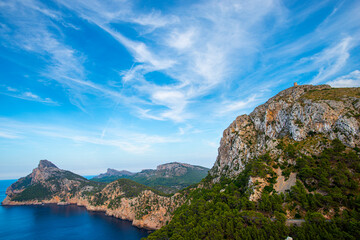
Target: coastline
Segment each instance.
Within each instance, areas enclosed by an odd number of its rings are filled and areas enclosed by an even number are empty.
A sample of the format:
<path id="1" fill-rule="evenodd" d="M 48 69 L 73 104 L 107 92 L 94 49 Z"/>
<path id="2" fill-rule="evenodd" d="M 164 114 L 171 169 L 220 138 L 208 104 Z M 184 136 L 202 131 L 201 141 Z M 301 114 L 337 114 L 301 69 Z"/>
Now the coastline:
<path id="1" fill-rule="evenodd" d="M 55 197 L 49 200 L 37 201 L 38 200 L 20 202 L 16 201 L 12 201 L 9 196 L 5 196 L 7 197 L 1 202 L 1 206 L 35 206 L 48 205 L 55 204 L 59 206 L 75 205 L 79 207 L 84 207 L 87 211 L 92 212 L 103 212 L 107 216 L 112 217 L 123 220 L 130 221 L 133 226 L 150 231 L 154 231 L 160 228 L 166 224 L 159 224 L 159 219 L 154 219 L 154 216 L 147 217 L 145 216 L 141 219 L 136 219 L 135 213 L 130 210 L 126 208 L 122 209 L 110 209 L 103 205 L 101 206 L 94 206 L 90 204 L 87 200 L 83 199 L 73 198 L 68 200 L 64 202 L 59 200 L 59 198 Z M 156 220 L 158 221 L 151 221 Z"/>
<path id="2" fill-rule="evenodd" d="M 117 217 L 116 216 L 107 214 L 106 211 L 102 210 L 93 209 L 89 209 L 85 206 L 83 205 L 79 205 L 75 203 L 63 202 L 56 203 L 52 202 L 38 202 L 26 203 L 11 201 L 11 203 L 7 204 L 0 203 L 0 206 L 8 207 L 25 206 L 49 206 L 53 205 L 61 207 L 71 206 L 75 206 L 80 208 L 84 208 L 87 210 L 85 211 L 91 212 L 100 213 L 107 217 L 109 217 L 122 220 L 122 221 L 126 221 L 131 223 L 132 225 L 133 226 L 139 229 L 147 230 L 148 232 L 152 232 L 158 229 L 153 229 L 145 227 L 141 227 L 132 223 L 134 222 L 130 220 Z"/>

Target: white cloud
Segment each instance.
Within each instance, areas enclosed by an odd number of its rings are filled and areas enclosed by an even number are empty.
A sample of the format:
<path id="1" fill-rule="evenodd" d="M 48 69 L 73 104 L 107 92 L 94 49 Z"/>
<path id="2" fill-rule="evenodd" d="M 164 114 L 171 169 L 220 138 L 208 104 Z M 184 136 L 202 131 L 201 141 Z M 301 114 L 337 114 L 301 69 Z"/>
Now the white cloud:
<path id="1" fill-rule="evenodd" d="M 18 90 L 14 88 L 8 86 L 6 87 L 7 91 L 12 92 L 17 92 Z"/>
<path id="2" fill-rule="evenodd" d="M 219 114 L 222 115 L 227 114 L 225 113 L 237 112 L 244 109 L 248 109 L 253 107 L 261 101 L 261 100 L 258 95 L 253 95 L 246 99 L 247 100 L 231 101 L 232 102 L 227 101 L 222 104 L 223 106 L 225 106 L 220 109 L 219 110 Z"/>
<path id="3" fill-rule="evenodd" d="M 37 136 L 44 137 L 44 136 L 57 139 L 64 139 L 72 141 L 79 144 L 90 144 L 108 146 L 118 148 L 126 152 L 141 154 L 152 150 L 153 147 L 158 144 L 175 143 L 181 141 L 178 138 L 169 136 L 149 135 L 147 134 L 124 130 L 123 128 L 116 128 L 108 127 L 105 136 L 104 132 L 93 127 L 92 126 L 93 131 L 88 130 L 84 131 L 56 125 L 38 124 L 16 121 L 5 118 L 0 118 L 0 126 L 3 126 L 0 130 L 0 137 L 7 138 L 19 138 L 19 133 L 24 138 L 29 135 L 32 139 Z M 98 132 L 102 132 L 99 137 Z M 16 135 L 12 133 L 16 131 Z"/>
<path id="4" fill-rule="evenodd" d="M 185 49 L 191 47 L 194 41 L 195 33 L 196 30 L 194 28 L 190 28 L 183 32 L 181 32 L 175 31 L 171 33 L 168 40 L 167 39 L 167 44 L 170 46 L 180 50 Z"/>
<path id="5" fill-rule="evenodd" d="M 50 98 L 43 98 L 29 91 L 26 91 L 22 92 L 19 90 L 15 88 L 7 86 L 0 86 L 3 88 L 0 88 L 0 94 L 6 95 L 12 97 L 25 100 L 38 102 L 48 104 L 54 105 L 58 105 L 60 104 L 55 101 L 54 101 Z"/>
<path id="6" fill-rule="evenodd" d="M 83 65 L 85 59 L 84 55 L 64 43 L 63 35 L 58 27 L 54 28 L 54 24 L 57 23 L 67 27 L 69 26 L 75 29 L 78 27 L 68 25 L 63 19 L 60 12 L 54 11 L 48 8 L 40 2 L 35 0 L 23 1 L 14 0 L 0 7 L 1 10 L 9 22 L 14 25 L 13 29 L 14 35 L 4 35 L 10 44 L 35 54 L 47 61 L 47 66 L 40 72 L 45 78 L 57 81 L 69 92 L 70 101 L 85 112 L 86 99 L 85 94 L 92 94 L 101 98 L 109 98 L 117 102 L 121 100 L 126 103 L 125 97 L 118 92 L 95 83 L 87 79 Z M 42 102 L 57 104 L 49 98 L 43 99 L 31 92 L 26 92 L 21 94 L 12 94 L 13 97 Z M 52 32 L 51 28 L 55 29 Z"/>
<path id="7" fill-rule="evenodd" d="M 12 139 L 16 139 L 20 138 L 19 136 L 9 133 L 5 132 L 1 132 L 0 130 L 0 138 Z"/>
<path id="8" fill-rule="evenodd" d="M 332 76 L 339 72 L 345 65 L 350 55 L 349 52 L 352 46 L 352 37 L 346 37 L 339 43 L 333 47 L 325 49 L 324 51 L 317 55 L 312 58 L 314 62 L 315 66 L 319 66 L 319 71 L 315 78 L 312 80 L 312 84 L 316 84 L 322 82 Z"/>
<path id="9" fill-rule="evenodd" d="M 1 7 L 4 13 L 14 19 L 18 32 L 14 39 L 22 48 L 50 58 L 50 63 L 43 76 L 57 81 L 62 84 L 69 93 L 71 102 L 86 111 L 87 94 L 92 94 L 101 99 L 110 100 L 125 105 L 141 118 L 148 118 L 156 120 L 182 122 L 194 117 L 206 114 L 216 115 L 220 104 L 222 115 L 242 109 L 248 100 L 245 96 L 251 96 L 254 92 L 264 88 L 273 89 L 304 75 L 314 84 L 326 82 L 343 71 L 351 56 L 351 52 L 359 43 L 359 34 L 357 30 L 360 25 L 358 16 L 359 4 L 350 4 L 351 9 L 341 10 L 342 4 L 335 5 L 333 10 L 321 24 L 312 26 L 315 30 L 301 36 L 281 38 L 290 29 L 294 29 L 327 4 L 318 3 L 303 9 L 286 9 L 282 2 L 277 0 L 226 0 L 222 1 L 212 0 L 195 2 L 188 6 L 179 6 L 167 12 L 162 12 L 153 8 L 148 10 L 129 0 L 109 1 L 79 1 L 63 0 L 57 2 L 85 21 L 101 29 L 129 51 L 133 59 L 133 66 L 128 69 L 116 69 L 120 74 L 119 79 L 111 79 L 111 84 L 106 86 L 87 78 L 88 69 L 84 69 L 85 55 L 65 43 L 60 29 L 54 25 L 68 26 L 78 29 L 65 21 L 61 12 L 53 10 L 40 2 L 31 0 L 25 2 L 13 0 Z M 149 79 L 148 74 L 158 72 L 170 79 L 170 83 Z M 207 96 L 221 97 L 223 101 L 212 102 L 205 100 Z M 139 35 L 130 34 L 120 26 L 124 23 Z M 17 19 L 19 12 L 28 22 Z M 212 104 L 216 105 L 211 112 L 207 112 Z M 240 96 L 234 96 L 237 90 Z M 200 114 L 199 109 L 206 109 Z"/>
<path id="10" fill-rule="evenodd" d="M 231 0 L 227 1 L 209 1 L 193 5 L 189 8 L 182 8 L 169 14 L 165 14 L 154 10 L 149 12 L 139 11 L 131 1 L 123 1 L 119 4 L 112 4 L 95 1 L 85 3 L 70 1 L 59 2 L 76 13 L 81 17 L 101 28 L 129 50 L 137 64 L 127 71 L 122 71 L 122 80 L 124 85 L 136 89 L 142 98 L 148 98 L 154 106 L 149 107 L 137 106 L 142 117 L 161 120 L 183 121 L 192 115 L 189 111 L 189 104 L 197 102 L 201 97 L 218 90 L 219 85 L 224 84 L 239 70 L 239 66 L 246 68 L 250 65 L 258 49 L 268 34 L 260 32 L 263 28 L 262 22 L 270 15 L 274 18 L 273 24 L 276 25 L 277 18 L 280 14 L 282 6 L 275 1 L 247 1 L 241 2 Z M 151 42 L 129 39 L 112 23 L 131 22 L 135 24 L 134 29 L 138 31 L 141 36 Z M 148 82 L 145 75 L 155 71 L 160 71 L 176 82 L 165 87 Z M 165 97 L 160 99 L 158 95 L 160 90 Z M 261 35 L 262 41 L 255 37 L 257 33 Z M 177 96 L 167 96 L 176 92 Z M 166 110 L 159 110 L 161 105 Z M 143 28 L 138 29 L 137 24 Z"/>
<path id="11" fill-rule="evenodd" d="M 330 86 L 338 88 L 343 87 L 360 87 L 360 71 L 358 70 L 356 70 L 347 75 L 339 77 L 334 80 L 327 82 L 327 84 L 332 85 Z"/>
<path id="12" fill-rule="evenodd" d="M 159 12 L 154 10 L 148 14 L 144 14 L 136 16 L 137 17 L 132 16 L 128 18 L 124 18 L 121 20 L 126 21 L 144 26 L 150 26 L 151 28 L 150 30 L 146 30 L 147 33 L 158 28 L 159 28 L 179 22 L 179 18 L 175 16 L 171 16 L 165 17 Z"/>

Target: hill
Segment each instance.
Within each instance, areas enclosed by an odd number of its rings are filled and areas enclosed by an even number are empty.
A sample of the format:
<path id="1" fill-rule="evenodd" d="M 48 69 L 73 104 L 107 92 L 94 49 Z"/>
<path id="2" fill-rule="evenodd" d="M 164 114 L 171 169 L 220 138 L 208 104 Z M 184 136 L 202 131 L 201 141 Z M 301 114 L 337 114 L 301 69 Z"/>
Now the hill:
<path id="1" fill-rule="evenodd" d="M 91 180 L 99 182 L 105 182 L 109 183 L 118 179 L 123 178 L 125 178 L 133 175 L 136 174 L 125 170 L 123 170 L 119 171 L 114 169 L 108 168 L 106 173 L 103 173 L 96 176 L 91 179 Z"/>
<path id="2" fill-rule="evenodd" d="M 134 181 L 154 188 L 158 190 L 169 194 L 174 193 L 191 185 L 199 183 L 208 173 L 209 169 L 204 167 L 187 164 L 183 163 L 174 162 L 160 165 L 155 169 L 149 169 L 143 170 L 139 173 L 127 174 L 118 174 L 118 172 L 125 172 L 123 171 L 117 171 L 113 173 L 100 174 L 99 176 L 93 178 L 92 180 L 102 182 L 111 182 L 117 179 L 121 178 L 125 178 L 130 179 Z"/>

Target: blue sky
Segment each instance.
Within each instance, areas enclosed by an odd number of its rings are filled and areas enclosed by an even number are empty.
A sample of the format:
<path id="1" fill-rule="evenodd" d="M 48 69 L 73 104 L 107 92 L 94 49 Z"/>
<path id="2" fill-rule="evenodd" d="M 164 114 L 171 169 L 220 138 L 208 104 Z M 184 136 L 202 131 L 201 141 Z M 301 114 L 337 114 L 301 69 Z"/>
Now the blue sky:
<path id="1" fill-rule="evenodd" d="M 0 179 L 20 177 L 30 172 L 41 158 L 51 160 L 60 167 L 82 174 L 95 174 L 105 171 L 107 167 L 137 171 L 171 161 L 179 161 L 211 167 L 215 161 L 222 132 L 238 115 L 251 112 L 255 107 L 280 91 L 291 86 L 296 82 L 300 84 L 330 84 L 335 87 L 360 86 L 360 63 L 359 59 L 360 29 L 360 1 L 287 1 L 267 0 L 179 1 L 121 0 L 117 1 L 91 0 L 75 1 L 0 0 Z"/>

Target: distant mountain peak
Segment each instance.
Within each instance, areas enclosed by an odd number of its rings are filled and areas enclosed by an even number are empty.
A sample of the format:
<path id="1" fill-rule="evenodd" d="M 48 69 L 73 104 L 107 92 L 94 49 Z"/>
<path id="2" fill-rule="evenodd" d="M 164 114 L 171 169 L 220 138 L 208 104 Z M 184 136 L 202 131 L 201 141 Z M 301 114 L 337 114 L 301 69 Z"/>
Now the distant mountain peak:
<path id="1" fill-rule="evenodd" d="M 104 178 L 104 177 L 121 176 L 131 176 L 135 174 L 136 173 L 133 173 L 129 171 L 125 170 L 121 170 L 121 171 L 115 169 L 109 168 L 108 168 L 106 173 L 103 173 L 99 175 L 94 177 L 94 179 Z"/>
<path id="2" fill-rule="evenodd" d="M 41 169 L 50 168 L 54 168 L 58 169 L 58 167 L 54 164 L 51 162 L 47 160 L 40 160 L 39 165 L 38 163 L 38 168 Z"/>
<path id="3" fill-rule="evenodd" d="M 164 170 L 172 170 L 178 168 L 182 168 L 199 169 L 206 169 L 206 168 L 198 166 L 185 163 L 175 162 L 172 162 L 163 164 L 157 166 L 157 170 L 159 171 Z"/>

